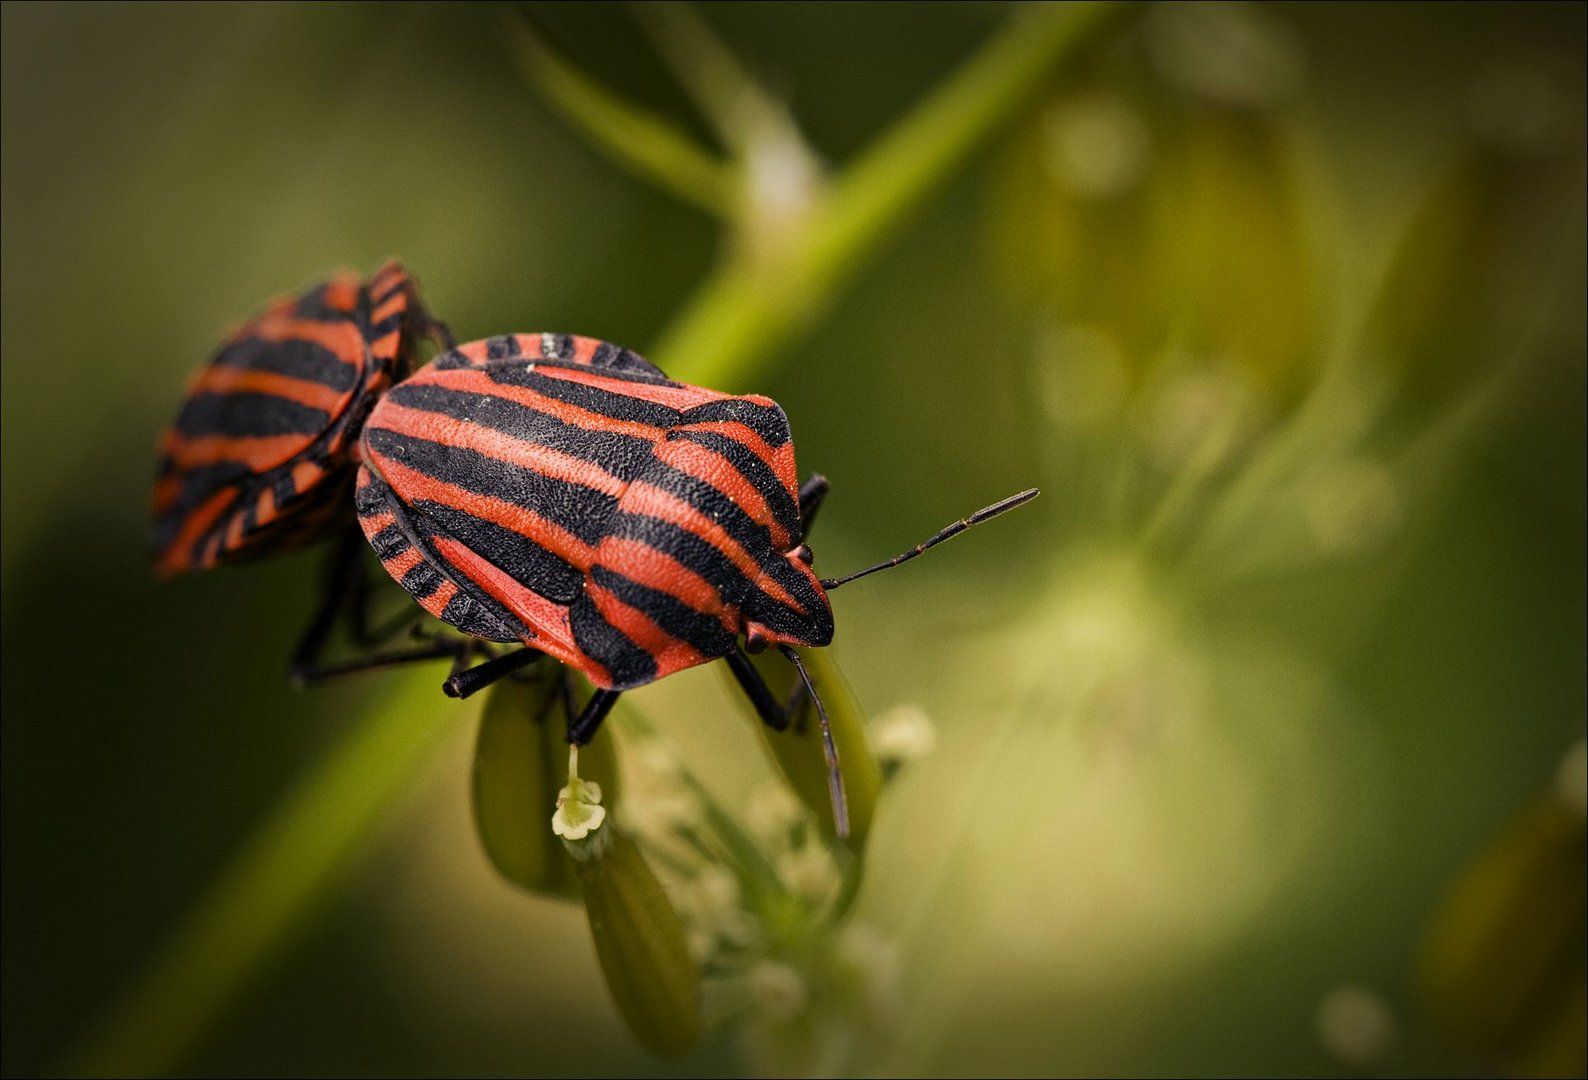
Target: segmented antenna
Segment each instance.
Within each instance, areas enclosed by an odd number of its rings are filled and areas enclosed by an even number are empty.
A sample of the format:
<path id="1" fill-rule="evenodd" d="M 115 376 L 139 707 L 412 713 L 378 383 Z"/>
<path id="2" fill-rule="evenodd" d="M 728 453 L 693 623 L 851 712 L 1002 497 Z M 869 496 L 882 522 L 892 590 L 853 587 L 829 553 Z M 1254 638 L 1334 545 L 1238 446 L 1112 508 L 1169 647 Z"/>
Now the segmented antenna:
<path id="1" fill-rule="evenodd" d="M 846 800 L 837 749 L 832 736 L 828 715 L 809 675 L 794 649 L 787 644 L 779 644 L 779 649 L 795 666 L 817 710 L 820 720 L 824 755 L 828 770 L 829 791 L 836 833 L 841 840 L 849 837 L 849 823 Z"/>
<path id="2" fill-rule="evenodd" d="M 929 539 L 896 557 L 838 579 L 820 579 L 823 589 L 828 591 L 873 573 L 899 565 L 922 554 L 927 550 L 955 536 L 969 528 L 1028 502 L 1039 494 L 1039 489 L 1032 488 L 1004 499 L 946 527 Z"/>

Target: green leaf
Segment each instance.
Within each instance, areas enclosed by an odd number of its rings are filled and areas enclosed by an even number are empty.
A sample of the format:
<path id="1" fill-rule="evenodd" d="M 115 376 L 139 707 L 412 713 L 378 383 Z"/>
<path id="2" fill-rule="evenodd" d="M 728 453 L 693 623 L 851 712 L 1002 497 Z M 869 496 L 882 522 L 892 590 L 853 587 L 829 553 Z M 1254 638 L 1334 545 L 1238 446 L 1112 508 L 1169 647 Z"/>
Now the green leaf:
<path id="1" fill-rule="evenodd" d="M 632 840 L 612 827 L 599 856 L 575 863 L 599 960 L 615 1002 L 633 1034 L 644 1047 L 658 1054 L 681 1054 L 694 1047 L 701 1035 L 699 970 L 688 949 L 683 924 L 658 881 Z"/>
<path id="2" fill-rule="evenodd" d="M 850 836 L 842 842 L 854 853 L 863 851 L 883 778 L 861 705 L 826 649 L 799 652 L 827 711 L 840 764 L 850 823 Z M 819 718 L 809 699 L 805 700 L 784 732 L 773 731 L 757 719 L 756 724 L 773 759 L 797 795 L 813 811 L 826 837 L 837 839 L 831 803 Z M 774 693 L 785 701 L 798 682 L 798 673 L 784 657 L 769 651 L 752 659 Z"/>
<path id="3" fill-rule="evenodd" d="M 527 681 L 504 679 L 491 690 L 482 715 L 474 765 L 473 800 L 476 825 L 484 847 L 494 866 L 508 880 L 536 892 L 573 901 L 581 897 L 572 859 L 550 827 L 558 793 L 567 782 L 568 752 L 563 711 L 557 699 L 564 670 L 546 662 Z M 580 748 L 579 776 L 601 784 L 605 806 L 612 807 L 618 791 L 618 772 L 612 737 L 604 726 L 588 746 Z"/>

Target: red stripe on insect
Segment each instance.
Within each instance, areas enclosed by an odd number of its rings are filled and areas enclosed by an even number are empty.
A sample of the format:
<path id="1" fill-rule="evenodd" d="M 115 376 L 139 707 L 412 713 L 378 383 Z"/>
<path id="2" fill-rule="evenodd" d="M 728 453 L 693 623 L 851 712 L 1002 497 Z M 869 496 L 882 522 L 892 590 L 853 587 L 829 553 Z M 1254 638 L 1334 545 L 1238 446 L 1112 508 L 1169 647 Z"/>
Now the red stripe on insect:
<path id="1" fill-rule="evenodd" d="M 376 308 L 382 307 L 394 297 L 402 297 L 404 303 L 411 299 L 411 292 L 402 285 L 408 282 L 408 275 L 394 262 L 387 262 L 370 280 L 370 303 Z M 374 323 L 381 319 L 372 319 Z"/>
<path id="2" fill-rule="evenodd" d="M 587 367 L 591 365 L 596 352 L 604 344 L 600 340 L 582 336 L 571 336 L 570 341 L 572 348 L 572 356 L 568 358 L 574 362 Z"/>
<path id="3" fill-rule="evenodd" d="M 373 310 L 370 317 L 370 322 L 377 325 L 405 310 L 409 305 L 409 298 L 407 292 L 399 288 L 383 299 L 377 299 L 377 305 Z M 382 289 L 377 285 L 372 285 L 371 292 L 374 297 L 381 297 Z"/>
<path id="4" fill-rule="evenodd" d="M 256 501 L 256 511 L 255 518 L 257 522 L 263 523 L 271 520 L 276 516 L 277 510 L 274 488 L 266 484 L 262 489 Z"/>
<path id="5" fill-rule="evenodd" d="M 627 604 L 598 584 L 591 582 L 585 587 L 587 593 L 606 622 L 652 656 L 657 666 L 656 679 L 704 662 L 709 659 L 692 646 L 672 635 L 642 611 Z"/>
<path id="6" fill-rule="evenodd" d="M 603 539 L 597 549 L 594 565 L 606 567 L 671 597 L 692 610 L 720 621 L 731 631 L 737 624 L 734 620 L 737 608 L 725 604 L 716 587 L 670 555 L 638 540 L 609 536 Z"/>
<path id="7" fill-rule="evenodd" d="M 184 437 L 173 433 L 167 442 L 165 452 L 178 467 L 191 469 L 228 461 L 244 464 L 255 473 L 265 472 L 288 460 L 301 450 L 310 437 L 300 434 L 265 436 L 224 436 L 220 435 Z"/>
<path id="8" fill-rule="evenodd" d="M 721 420 L 694 422 L 680 425 L 679 430 L 717 434 L 740 443 L 759 458 L 788 485 L 793 485 L 794 467 L 791 441 L 778 448 L 771 447 L 763 437 L 750 426 L 739 421 Z M 753 401 L 766 399 L 747 398 Z"/>
<path id="9" fill-rule="evenodd" d="M 655 454 L 659 460 L 710 485 L 737 505 L 754 521 L 767 523 L 774 546 L 781 551 L 789 548 L 791 539 L 786 529 L 776 521 L 765 495 L 727 460 L 712 449 L 686 440 L 670 440 L 656 447 Z"/>
<path id="10" fill-rule="evenodd" d="M 455 346 L 453 351 L 467 358 L 472 365 L 481 366 L 497 363 L 520 363 L 526 361 L 537 361 L 545 358 L 542 349 L 543 334 L 511 334 L 476 340 Z M 517 349 L 512 356 L 491 357 L 490 353 L 493 347 L 499 348 L 501 343 L 510 339 Z"/>
<path id="11" fill-rule="evenodd" d="M 373 514 L 361 516 L 360 523 L 367 536 L 372 537 L 388 527 L 395 525 L 397 520 L 394 512 L 387 509 Z"/>
<path id="12" fill-rule="evenodd" d="M 632 398 L 682 411 L 704 403 L 725 399 L 728 395 L 680 384 L 670 385 L 612 377 L 601 374 L 599 368 L 583 367 L 577 369 L 556 367 L 549 364 L 538 364 L 534 371 L 539 375 L 607 391 L 619 396 Z"/>
<path id="13" fill-rule="evenodd" d="M 352 312 L 358 303 L 359 280 L 356 275 L 344 274 L 334 278 L 326 284 L 323 293 L 323 301 L 326 306 L 334 310 L 344 312 Z"/>
<path id="14" fill-rule="evenodd" d="M 327 321 L 290 318 L 264 318 L 245 328 L 244 337 L 275 343 L 287 341 L 306 341 L 320 346 L 330 352 L 338 359 L 351 366 L 362 367 L 364 362 L 365 344 L 361 333 L 350 320 Z"/>
<path id="15" fill-rule="evenodd" d="M 368 344 L 370 351 L 373 355 L 384 358 L 395 356 L 399 350 L 401 339 L 400 331 L 394 330 Z"/>
<path id="16" fill-rule="evenodd" d="M 343 391 L 316 381 L 300 379 L 274 372 L 258 369 L 214 364 L 204 368 L 190 386 L 190 393 L 228 394 L 233 393 L 258 393 L 282 398 L 310 408 L 321 410 L 334 418 L 351 396 L 351 391 Z"/>
<path id="17" fill-rule="evenodd" d="M 575 642 L 570 624 L 568 608 L 533 593 L 509 575 L 459 541 L 438 536 L 433 543 L 436 553 L 514 616 L 526 627 L 534 628 L 524 642 L 582 671 L 598 686 L 610 687 L 611 680 L 606 668 L 583 652 Z"/>
<path id="18" fill-rule="evenodd" d="M 206 570 L 213 568 L 219 564 L 223 538 L 218 532 L 205 540 L 198 561 L 199 567 Z"/>
<path id="19" fill-rule="evenodd" d="M 447 606 L 459 590 L 456 584 L 448 578 L 443 577 L 441 585 L 429 595 L 419 600 L 422 607 L 437 618 L 441 618 Z"/>
<path id="20" fill-rule="evenodd" d="M 637 422 L 611 418 L 601 413 L 566 403 L 528 388 L 502 384 L 493 381 L 486 370 L 450 369 L 420 373 L 408 381 L 408 385 L 434 384 L 447 389 L 500 398 L 548 415 L 559 421 L 590 431 L 616 433 L 657 441 L 664 437 L 666 429 Z M 388 399 L 382 408 L 394 408 L 397 403 Z M 536 372 L 545 373 L 554 369 L 539 367 Z"/>
<path id="21" fill-rule="evenodd" d="M 539 475 L 585 487 L 614 498 L 619 497 L 627 486 L 622 479 L 589 461 L 489 427 L 443 414 L 423 411 L 388 400 L 382 407 L 380 428 L 412 433 L 445 446 L 471 450 L 490 458 L 532 471 Z"/>
<path id="22" fill-rule="evenodd" d="M 759 565 L 721 525 L 680 498 L 643 481 L 636 481 L 631 487 L 623 505 L 624 512 L 661 518 L 691 533 L 714 547 L 738 569 L 748 582 L 755 583 L 768 596 L 796 611 L 803 612 L 805 608 L 778 583 L 764 577 Z"/>
<path id="23" fill-rule="evenodd" d="M 221 515 L 233 502 L 235 493 L 229 488 L 216 493 L 187 515 L 176 536 L 162 554 L 157 563 L 158 572 L 165 575 L 175 574 L 192 565 L 191 549 L 195 542 L 209 531 Z"/>
<path id="24" fill-rule="evenodd" d="M 370 283 L 370 290 L 373 295 L 379 296 L 385 291 L 406 279 L 407 275 L 399 260 L 392 259 L 383 264 L 372 277 Z"/>
<path id="25" fill-rule="evenodd" d="M 161 515 L 174 506 L 181 494 L 183 487 L 182 477 L 176 475 L 168 474 L 160 477 L 155 486 L 153 498 L 153 507 L 157 515 Z"/>
<path id="26" fill-rule="evenodd" d="M 594 557 L 594 548 L 557 524 L 514 502 L 476 492 L 445 482 L 384 455 L 373 454 L 375 466 L 388 484 L 403 492 L 403 499 L 409 503 L 425 500 L 437 502 L 517 533 L 551 552 L 582 571 L 587 571 Z M 523 592 L 524 584 L 517 586 Z"/>
<path id="27" fill-rule="evenodd" d="M 300 493 L 304 492 L 319 480 L 326 470 L 311 460 L 303 460 L 294 465 L 291 473 L 291 477 L 295 490 Z"/>
<path id="28" fill-rule="evenodd" d="M 383 566 L 393 579 L 401 582 L 404 576 L 417 565 L 424 561 L 422 553 L 417 549 L 411 546 L 383 560 Z"/>
<path id="29" fill-rule="evenodd" d="M 235 550 L 241 546 L 246 525 L 246 518 L 244 514 L 235 514 L 228 525 L 225 535 L 224 548 L 229 551 Z"/>

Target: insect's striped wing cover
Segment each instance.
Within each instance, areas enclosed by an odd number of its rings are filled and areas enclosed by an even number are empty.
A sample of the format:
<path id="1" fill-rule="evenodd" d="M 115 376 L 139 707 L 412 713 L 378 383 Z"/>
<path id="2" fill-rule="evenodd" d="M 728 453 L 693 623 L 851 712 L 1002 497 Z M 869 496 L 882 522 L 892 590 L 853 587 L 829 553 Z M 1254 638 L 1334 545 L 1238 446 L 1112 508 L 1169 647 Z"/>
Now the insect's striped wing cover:
<path id="1" fill-rule="evenodd" d="M 164 575 L 209 568 L 309 542 L 352 516 L 349 489 L 353 476 L 352 442 L 373 398 L 403 375 L 410 358 L 409 325 L 417 310 L 412 285 L 400 266 L 392 262 L 365 286 L 346 272 L 300 296 L 281 300 L 239 330 L 190 381 L 184 406 L 162 440 L 153 505 L 155 564 Z"/>
<path id="2" fill-rule="evenodd" d="M 792 447 L 780 409 L 765 399 L 738 398 L 675 383 L 633 353 L 593 339 L 520 334 L 471 343 L 437 359 L 377 404 L 364 431 L 358 506 L 363 527 L 388 571 L 435 616 L 479 637 L 526 643 L 582 670 L 598 685 L 622 690 L 721 655 L 731 646 L 743 596 L 755 590 L 765 562 L 787 563 L 774 549 L 797 536 Z M 773 431 L 771 442 L 749 431 L 745 411 Z"/>

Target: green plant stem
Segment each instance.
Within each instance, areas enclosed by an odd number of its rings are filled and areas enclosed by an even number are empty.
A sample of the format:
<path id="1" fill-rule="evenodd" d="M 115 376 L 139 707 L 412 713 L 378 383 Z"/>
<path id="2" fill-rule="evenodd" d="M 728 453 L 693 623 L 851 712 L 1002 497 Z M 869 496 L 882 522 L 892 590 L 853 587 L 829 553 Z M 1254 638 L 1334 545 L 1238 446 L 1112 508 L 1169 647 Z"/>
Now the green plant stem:
<path id="1" fill-rule="evenodd" d="M 140 1076 L 168 1074 L 176 1070 L 267 961 L 334 892 L 420 766 L 456 727 L 437 691 L 435 668 L 426 666 L 407 674 L 376 701 L 343 740 L 310 768 L 284 796 L 246 844 L 236 852 L 162 949 L 59 1071 L 70 1076 Z"/>
<path id="2" fill-rule="evenodd" d="M 516 14 L 503 19 L 509 47 L 526 79 L 619 164 L 717 217 L 732 217 L 737 189 L 732 170 L 668 121 L 617 97 L 545 45 Z"/>
<path id="3" fill-rule="evenodd" d="M 407 675 L 368 709 L 355 728 L 293 787 L 222 872 L 150 964 L 61 1070 L 68 1075 L 145 1075 L 170 1073 L 185 1059 L 269 959 L 331 894 L 410 778 L 449 731 L 430 668 Z M 703 284 L 662 342 L 657 361 L 694 381 L 726 388 L 823 309 L 880 241 L 1037 88 L 1058 62 L 1117 5 L 1105 1 L 1024 8 L 960 70 L 840 176 L 809 222 L 775 261 L 754 266 L 731 257 Z M 712 212 L 722 212 L 728 195 L 723 169 L 662 122 L 617 100 L 553 54 L 521 27 L 516 50 L 530 80 L 585 125 L 621 162 Z"/>
<path id="4" fill-rule="evenodd" d="M 736 153 L 742 152 L 746 125 L 786 116 L 782 106 L 751 77 L 735 55 L 691 4 L 677 2 L 655 3 L 630 0 L 631 14 L 704 118 L 711 124 L 722 144 Z"/>
<path id="5" fill-rule="evenodd" d="M 664 369 L 692 382 L 730 391 L 734 378 L 746 374 L 749 357 L 760 359 L 822 311 L 884 237 L 1033 94 L 1069 52 L 1120 6 L 1110 0 L 1022 7 L 962 68 L 842 172 L 780 253 L 754 261 L 744 253 L 728 255 L 650 352 L 653 360 Z"/>

